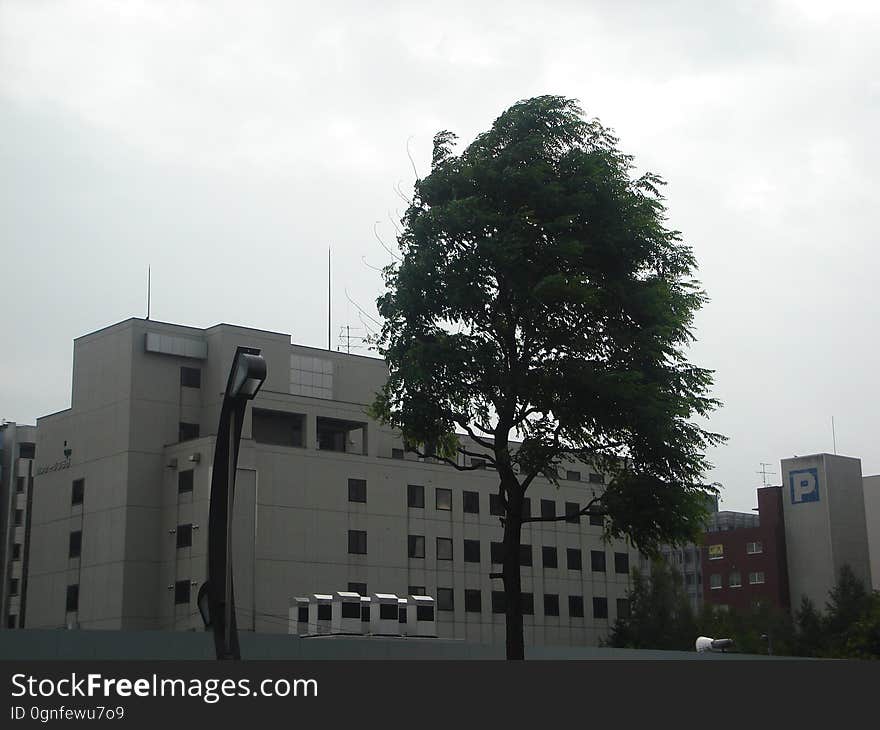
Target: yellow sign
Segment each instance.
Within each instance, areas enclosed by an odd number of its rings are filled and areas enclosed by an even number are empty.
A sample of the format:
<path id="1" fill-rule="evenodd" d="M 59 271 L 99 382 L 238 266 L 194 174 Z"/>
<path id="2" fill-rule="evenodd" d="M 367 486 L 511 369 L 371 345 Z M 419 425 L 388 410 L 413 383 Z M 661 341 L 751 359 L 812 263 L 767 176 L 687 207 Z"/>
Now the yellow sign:
<path id="1" fill-rule="evenodd" d="M 719 559 L 723 558 L 723 544 L 717 544 L 713 545 L 710 545 L 708 549 L 709 551 L 709 559 Z"/>

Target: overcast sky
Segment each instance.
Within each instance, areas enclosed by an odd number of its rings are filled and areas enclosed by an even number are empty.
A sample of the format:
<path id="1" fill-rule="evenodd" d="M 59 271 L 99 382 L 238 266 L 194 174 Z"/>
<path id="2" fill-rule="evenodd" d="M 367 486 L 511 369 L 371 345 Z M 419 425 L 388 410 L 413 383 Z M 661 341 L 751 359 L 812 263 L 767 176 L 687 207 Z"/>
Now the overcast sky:
<path id="1" fill-rule="evenodd" d="M 880 4 L 835 2 L 510 2 L 163 2 L 0 0 L 0 245 L 3 295 L 0 417 L 24 423 L 69 406 L 72 338 L 146 311 L 146 267 L 152 266 L 152 318 L 202 327 L 224 321 L 290 333 L 298 344 L 326 347 L 326 250 L 333 246 L 333 329 L 365 326 L 344 293 L 373 315 L 382 284 L 376 269 L 390 260 L 372 231 L 393 245 L 394 226 L 405 206 L 394 187 L 408 194 L 415 178 L 407 146 L 420 176 L 428 172 L 433 133 L 448 128 L 468 143 L 514 101 L 548 92 L 573 97 L 615 132 L 638 165 L 666 178 L 670 222 L 694 248 L 711 302 L 700 314 L 693 360 L 717 371 L 715 394 L 726 403 L 710 424 L 731 440 L 710 454 L 725 492 L 721 508 L 747 510 L 754 506 L 761 462 L 770 462 L 778 484 L 779 458 L 833 450 L 830 418 L 835 417 L 838 452 L 862 458 L 863 474 L 880 472 L 877 224 L 880 110 Z M 247 292 L 237 293 L 250 270 Z"/>

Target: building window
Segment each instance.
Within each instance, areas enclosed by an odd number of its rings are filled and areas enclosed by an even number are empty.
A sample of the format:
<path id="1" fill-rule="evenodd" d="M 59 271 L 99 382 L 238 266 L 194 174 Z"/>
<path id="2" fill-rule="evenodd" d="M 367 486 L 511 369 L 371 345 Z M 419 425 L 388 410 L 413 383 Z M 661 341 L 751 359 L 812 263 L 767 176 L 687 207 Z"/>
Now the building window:
<path id="1" fill-rule="evenodd" d="M 615 573 L 620 574 L 629 574 L 629 557 L 627 553 L 614 553 L 615 567 Z"/>
<path id="2" fill-rule="evenodd" d="M 491 595 L 492 607 L 492 613 L 499 614 L 504 614 L 506 611 L 506 597 L 504 591 L 492 591 Z"/>
<path id="3" fill-rule="evenodd" d="M 350 530 L 348 532 L 348 550 L 349 554 L 367 554 L 367 535 L 366 531 Z"/>
<path id="4" fill-rule="evenodd" d="M 350 502 L 366 503 L 367 499 L 367 484 L 365 479 L 348 479 L 348 497 Z"/>
<path id="5" fill-rule="evenodd" d="M 424 606 L 420 605 L 416 607 L 416 621 L 434 621 L 434 606 Z"/>
<path id="6" fill-rule="evenodd" d="M 405 456 L 404 450 L 399 448 L 392 448 L 391 455 L 393 459 L 404 460 Z"/>
<path id="7" fill-rule="evenodd" d="M 308 615 L 309 611 L 307 606 L 299 606 L 297 612 L 297 617 L 298 623 L 308 623 Z"/>
<path id="8" fill-rule="evenodd" d="M 291 353 L 290 358 L 289 383 L 289 394 L 300 395 L 331 400 L 333 397 L 333 362 L 329 359 Z"/>
<path id="9" fill-rule="evenodd" d="M 584 600 L 582 596 L 569 596 L 568 600 L 569 604 L 569 616 L 573 618 L 584 618 Z"/>
<path id="10" fill-rule="evenodd" d="M 600 514 L 589 514 L 589 525 L 603 527 L 604 525 L 604 516 Z"/>
<path id="11" fill-rule="evenodd" d="M 521 609 L 523 615 L 534 615 L 534 597 L 532 593 L 525 593 L 525 592 L 521 594 Z"/>
<path id="12" fill-rule="evenodd" d="M 82 535 L 82 531 L 75 531 L 70 533 L 69 540 L 69 558 L 77 558 L 81 556 Z"/>
<path id="13" fill-rule="evenodd" d="M 425 540 L 424 536 L 418 535 L 408 535 L 408 554 L 409 558 L 418 559 L 425 559 Z"/>
<path id="14" fill-rule="evenodd" d="M 576 524 L 580 522 L 580 507 L 578 503 L 565 502 L 565 508 L 566 522 Z"/>
<path id="15" fill-rule="evenodd" d="M 606 556 L 604 551 L 591 551 L 591 570 L 594 572 L 606 572 Z"/>
<path id="16" fill-rule="evenodd" d="M 332 606 L 328 603 L 319 603 L 317 606 L 317 619 L 320 621 L 330 621 L 332 618 Z M 380 618 L 386 618 L 388 615 L 381 615 L 382 606 L 380 606 Z M 396 614 L 392 611 L 390 618 L 394 618 Z M 393 609 L 395 607 L 391 606 L 389 607 Z"/>
<path id="17" fill-rule="evenodd" d="M 178 490 L 179 494 L 182 493 L 192 492 L 194 484 L 194 470 L 187 470 L 178 472 Z"/>
<path id="18" fill-rule="evenodd" d="M 763 552 L 763 546 L 761 541 L 747 543 L 747 554 L 759 554 Z"/>
<path id="19" fill-rule="evenodd" d="M 729 587 L 734 588 L 738 588 L 742 586 L 741 575 L 739 571 L 734 571 L 729 574 Z"/>
<path id="20" fill-rule="evenodd" d="M 631 614 L 630 607 L 630 603 L 629 599 L 625 598 L 619 598 L 616 600 L 617 612 L 617 617 L 620 619 L 629 619 Z"/>
<path id="21" fill-rule="evenodd" d="M 175 581 L 174 594 L 176 605 L 185 604 L 190 604 L 191 584 L 189 580 Z"/>
<path id="22" fill-rule="evenodd" d="M 589 483 L 596 484 L 604 484 L 605 479 L 604 475 L 596 473 L 589 473 Z"/>
<path id="23" fill-rule="evenodd" d="M 361 615 L 360 605 L 360 601 L 342 601 L 341 614 L 342 618 L 355 619 L 360 619 Z"/>
<path id="24" fill-rule="evenodd" d="M 531 499 L 527 497 L 524 497 L 522 503 L 522 517 L 531 517 L 532 512 L 531 511 Z"/>
<path id="25" fill-rule="evenodd" d="M 179 436 L 178 441 L 182 442 L 199 438 L 199 424 L 195 423 L 179 422 Z"/>
<path id="26" fill-rule="evenodd" d="M 558 566 L 557 548 L 550 546 L 542 546 L 542 563 L 544 568 L 557 568 Z"/>
<path id="27" fill-rule="evenodd" d="M 503 564 L 504 548 L 503 543 L 497 542 L 491 542 L 490 547 L 490 559 L 492 564 Z"/>
<path id="28" fill-rule="evenodd" d="M 16 628 L 17 617 L 14 613 L 7 616 L 7 628 L 12 629 Z"/>
<path id="29" fill-rule="evenodd" d="M 301 448 L 305 446 L 305 415 L 291 412 L 260 409 L 254 408 L 252 412 L 252 437 L 255 442 L 286 447 L 297 447 Z"/>
<path id="30" fill-rule="evenodd" d="M 494 493 L 489 495 L 490 499 L 490 514 L 496 516 L 504 516 L 504 506 L 499 494 Z"/>
<path id="31" fill-rule="evenodd" d="M 21 526 L 23 523 L 23 510 L 16 508 L 14 516 L 14 526 Z"/>
<path id="32" fill-rule="evenodd" d="M 596 619 L 608 619 L 608 606 L 606 597 L 593 597 L 593 617 Z"/>
<path id="33" fill-rule="evenodd" d="M 85 482 L 83 478 L 73 480 L 72 485 L 72 505 L 82 505 L 84 500 L 84 488 Z"/>
<path id="34" fill-rule="evenodd" d="M 19 476 L 16 480 L 16 492 L 20 494 L 24 492 L 25 477 Z"/>
<path id="35" fill-rule="evenodd" d="M 424 486 L 411 484 L 407 486 L 408 502 L 408 508 L 424 508 Z"/>
<path id="36" fill-rule="evenodd" d="M 541 517 L 545 519 L 551 519 L 556 518 L 555 501 L 551 500 L 541 499 L 540 503 Z"/>
<path id="37" fill-rule="evenodd" d="M 481 602 L 481 591 L 478 589 L 465 589 L 465 611 L 467 612 L 480 613 L 482 609 Z"/>
<path id="38" fill-rule="evenodd" d="M 447 611 L 454 611 L 454 592 L 452 588 L 443 588 L 437 587 L 437 606 L 438 610 Z"/>
<path id="39" fill-rule="evenodd" d="M 533 565 L 532 550 L 532 545 L 526 545 L 520 544 L 520 562 L 521 566 L 527 567 L 531 567 Z"/>
<path id="40" fill-rule="evenodd" d="M 710 589 L 714 590 L 722 588 L 722 576 L 719 574 L 710 574 Z"/>
<path id="41" fill-rule="evenodd" d="M 367 423 L 323 417 L 317 417 L 315 421 L 315 427 L 317 446 L 319 450 L 338 452 L 342 453 L 365 454 Z"/>
<path id="42" fill-rule="evenodd" d="M 751 585 L 762 584 L 765 582 L 765 575 L 763 571 L 756 572 L 749 572 L 749 582 Z"/>
<path id="43" fill-rule="evenodd" d="M 566 479 L 572 481 L 581 481 L 581 472 L 577 471 L 567 470 L 566 473 Z"/>
<path id="44" fill-rule="evenodd" d="M 558 594 L 544 594 L 544 616 L 560 616 L 559 602 L 559 598 Z"/>
<path id="45" fill-rule="evenodd" d="M 9 592 L 11 596 L 17 596 L 19 593 L 19 579 L 15 578 L 10 578 L 9 583 Z"/>
<path id="46" fill-rule="evenodd" d="M 723 544 L 714 544 L 708 546 L 708 554 L 709 560 L 715 560 L 722 559 L 724 554 L 724 548 Z"/>
<path id="47" fill-rule="evenodd" d="M 176 532 L 176 548 L 186 548 L 192 546 L 192 523 L 186 524 L 178 524 Z"/>
<path id="48" fill-rule="evenodd" d="M 182 366 L 180 369 L 180 386 L 185 387 L 200 388 L 201 380 L 201 369 Z"/>
<path id="49" fill-rule="evenodd" d="M 567 548 L 567 566 L 568 570 L 582 571 L 582 554 L 580 549 L 574 548 Z"/>
<path id="50" fill-rule="evenodd" d="M 476 563 L 480 563 L 480 541 L 476 540 L 464 539 L 464 548 L 463 553 L 465 562 Z"/>
<path id="51" fill-rule="evenodd" d="M 408 595 L 417 596 L 422 596 L 426 595 L 426 586 L 421 586 L 409 585 L 408 588 Z"/>
<path id="52" fill-rule="evenodd" d="M 33 460 L 35 457 L 35 444 L 28 442 L 23 442 L 19 444 L 19 458 L 24 459 L 29 459 Z"/>
<path id="53" fill-rule="evenodd" d="M 66 591 L 66 612 L 74 612 L 78 611 L 79 587 L 78 583 L 73 585 L 68 585 Z"/>
<path id="54" fill-rule="evenodd" d="M 12 559 L 17 560 L 21 558 L 21 551 L 22 545 L 19 543 L 15 543 L 13 546 Z"/>
<path id="55" fill-rule="evenodd" d="M 437 537 L 436 542 L 437 560 L 451 561 L 453 558 L 453 546 L 452 539 L 443 537 Z"/>
<path id="56" fill-rule="evenodd" d="M 348 591 L 351 592 L 357 593 L 361 596 L 365 596 L 368 595 L 367 590 L 367 583 L 359 582 L 348 582 Z"/>
<path id="57" fill-rule="evenodd" d="M 469 491 L 463 491 L 463 513 L 479 514 L 479 495 L 477 492 Z"/>
<path id="58" fill-rule="evenodd" d="M 440 488 L 435 488 L 435 509 L 443 511 L 450 511 L 452 508 L 452 493 L 450 489 Z"/>
<path id="59" fill-rule="evenodd" d="M 487 464 L 486 459 L 480 458 L 470 458 L 470 465 L 479 469 L 485 469 Z"/>

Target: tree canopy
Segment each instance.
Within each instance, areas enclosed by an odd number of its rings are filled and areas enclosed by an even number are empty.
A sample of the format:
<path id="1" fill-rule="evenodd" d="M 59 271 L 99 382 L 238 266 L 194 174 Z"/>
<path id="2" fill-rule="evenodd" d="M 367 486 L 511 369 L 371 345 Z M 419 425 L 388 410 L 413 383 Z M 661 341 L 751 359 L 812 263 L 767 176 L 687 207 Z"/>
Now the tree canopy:
<path id="1" fill-rule="evenodd" d="M 587 119 L 576 102 L 560 96 L 542 96 L 514 104 L 459 155 L 454 154 L 455 136 L 446 130 L 435 135 L 431 174 L 417 181 L 399 240 L 402 259 L 384 269 L 387 292 L 377 301 L 384 323 L 378 345 L 391 374 L 374 407 L 377 416 L 401 431 L 408 448 L 465 469 L 455 452 L 484 458 L 499 471 L 499 494 L 505 509 L 505 583 L 509 622 L 519 610 L 517 546 L 521 525 L 539 518 L 522 517 L 523 493 L 537 477 L 556 481 L 559 466 L 569 460 L 586 461 L 608 476 L 606 487 L 584 510 L 606 514 L 609 536 L 628 537 L 644 552 L 654 552 L 660 543 L 687 540 L 699 529 L 712 486 L 705 482 L 707 448 L 723 440 L 698 424 L 719 404 L 709 393 L 713 374 L 688 362 L 685 351 L 693 339 L 693 317 L 707 298 L 693 275 L 696 264 L 691 248 L 666 227 L 660 177 L 650 173 L 634 176 L 632 158 L 617 149 L 618 139 L 596 119 Z M 457 433 L 471 437 L 464 446 Z"/>

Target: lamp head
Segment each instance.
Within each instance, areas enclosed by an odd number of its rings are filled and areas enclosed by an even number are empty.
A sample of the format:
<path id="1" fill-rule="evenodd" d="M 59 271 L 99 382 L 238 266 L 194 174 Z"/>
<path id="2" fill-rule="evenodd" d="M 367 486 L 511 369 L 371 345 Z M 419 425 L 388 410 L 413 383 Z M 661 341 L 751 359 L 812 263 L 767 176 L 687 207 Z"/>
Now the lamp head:
<path id="1" fill-rule="evenodd" d="M 267 369 L 265 358 L 260 354 L 249 353 L 238 350 L 236 355 L 227 395 L 232 398 L 241 398 L 249 400 L 253 399 L 266 379 Z"/>

